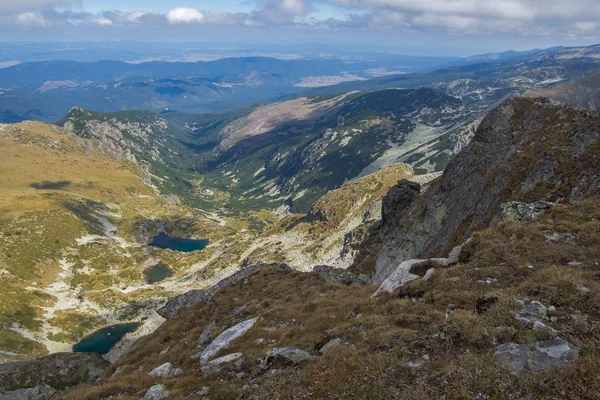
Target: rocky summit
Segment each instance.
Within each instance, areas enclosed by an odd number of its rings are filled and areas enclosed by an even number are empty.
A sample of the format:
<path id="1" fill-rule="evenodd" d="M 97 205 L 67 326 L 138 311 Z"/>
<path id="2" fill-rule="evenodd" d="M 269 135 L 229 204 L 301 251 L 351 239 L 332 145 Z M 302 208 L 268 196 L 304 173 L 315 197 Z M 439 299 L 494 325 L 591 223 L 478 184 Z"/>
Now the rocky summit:
<path id="1" fill-rule="evenodd" d="M 432 84 L 422 77 L 427 87 L 305 95 L 234 112 L 208 115 L 141 111 L 94 112 L 75 107 L 56 126 L 36 121 L 0 126 L 0 287 L 0 399 L 130 400 L 149 399 L 599 399 L 600 388 L 600 120 L 597 73 L 573 82 L 544 83 L 538 70 L 522 88 L 538 88 L 523 96 L 514 96 L 521 78 L 507 60 L 487 67 L 453 67 L 454 78 L 471 71 L 470 79 Z M 561 48 L 553 60 L 544 52 L 518 56 L 520 68 L 550 66 L 570 54 Z M 486 68 L 501 77 L 494 83 L 507 90 L 479 91 L 487 81 L 474 79 Z M 588 61 L 576 71 L 587 71 L 595 62 Z M 562 75 L 569 66 L 560 61 Z"/>

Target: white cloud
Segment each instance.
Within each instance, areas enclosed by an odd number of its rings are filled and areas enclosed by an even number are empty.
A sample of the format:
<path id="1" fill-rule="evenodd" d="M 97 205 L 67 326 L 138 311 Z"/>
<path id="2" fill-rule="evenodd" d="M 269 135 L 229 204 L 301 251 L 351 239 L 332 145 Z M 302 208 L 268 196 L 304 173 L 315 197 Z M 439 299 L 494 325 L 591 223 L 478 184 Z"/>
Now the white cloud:
<path id="1" fill-rule="evenodd" d="M 120 22 L 126 24 L 137 24 L 141 23 L 142 18 L 144 17 L 145 13 L 138 11 L 134 12 L 132 12 L 128 14 L 123 16 L 120 18 Z"/>
<path id="2" fill-rule="evenodd" d="M 96 25 L 103 26 L 111 26 L 113 25 L 113 21 L 110 20 L 110 19 L 102 17 L 98 17 L 100 18 L 95 18 L 91 20 L 91 23 Z"/>
<path id="3" fill-rule="evenodd" d="M 528 35 L 546 35 L 594 37 L 600 35 L 600 13 L 599 0 L 510 0 L 247 0 L 257 5 L 252 12 L 233 12 L 236 10 L 216 10 L 204 11 L 196 8 L 176 7 L 162 14 L 140 11 L 132 12 L 108 11 L 90 14 L 81 8 L 80 0 L 0 0 L 0 25 L 22 25 L 44 27 L 60 26 L 66 24 L 80 25 L 125 26 L 146 25 L 159 26 L 185 24 L 219 25 L 226 26 L 298 26 L 331 29 L 355 29 L 417 31 L 469 34 L 492 34 L 498 32 L 507 32 Z M 328 14 L 319 13 L 318 9 L 324 7 L 329 10 Z"/>
<path id="4" fill-rule="evenodd" d="M 18 14 L 16 20 L 17 24 L 25 26 L 33 26 L 44 27 L 48 25 L 47 21 L 45 19 L 41 14 L 32 12 L 26 12 Z"/>
<path id="5" fill-rule="evenodd" d="M 204 21 L 205 17 L 203 13 L 199 10 L 194 8 L 179 7 L 170 10 L 166 15 L 167 21 L 171 24 L 181 24 L 200 23 Z"/>

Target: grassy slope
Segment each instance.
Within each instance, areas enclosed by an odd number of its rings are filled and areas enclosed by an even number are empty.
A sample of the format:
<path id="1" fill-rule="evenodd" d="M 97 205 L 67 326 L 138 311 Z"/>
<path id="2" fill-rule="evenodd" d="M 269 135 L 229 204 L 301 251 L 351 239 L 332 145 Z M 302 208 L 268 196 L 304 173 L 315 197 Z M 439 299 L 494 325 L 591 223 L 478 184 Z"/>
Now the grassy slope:
<path id="1" fill-rule="evenodd" d="M 139 313 L 128 303 L 138 301 L 137 309 L 142 309 L 151 298 L 166 298 L 163 287 L 143 287 L 128 296 L 115 290 L 115 286 L 144 285 L 141 269 L 151 259 L 164 259 L 180 272 L 209 255 L 210 251 L 202 254 L 181 256 L 165 250 L 147 249 L 142 245 L 160 225 L 177 234 L 216 238 L 222 229 L 207 220 L 192 218 L 190 210 L 159 197 L 144 182 L 136 165 L 116 162 L 98 152 L 95 142 L 67 135 L 59 128 L 40 123 L 25 123 L 17 125 L 5 125 L 0 128 L 0 239 L 0 278 L 5 298 L 0 305 L 0 350 L 27 356 L 45 352 L 46 348 L 22 336 L 42 342 L 51 341 L 53 349 L 62 349 L 97 327 L 112 321 L 139 317 Z M 77 240 L 89 234 L 103 235 L 103 226 L 97 221 L 98 211 L 109 211 L 107 219 L 116 226 L 118 235 L 132 246 L 124 249 L 114 241 L 103 239 L 100 244 L 77 245 Z M 65 305 L 60 305 L 64 296 L 71 300 Z M 62 268 L 65 263 L 71 265 L 66 273 Z M 83 303 L 72 300 L 80 295 Z"/>
<path id="2" fill-rule="evenodd" d="M 92 399 L 111 396 L 120 399 L 137 399 L 136 393 L 162 381 L 171 390 L 173 398 L 182 398 L 207 385 L 214 399 L 244 398 L 255 399 L 343 398 L 372 399 L 492 398 L 497 399 L 522 398 L 530 394 L 540 398 L 573 399 L 598 398 L 597 362 L 600 355 L 600 339 L 594 327 L 600 322 L 600 289 L 596 263 L 600 256 L 600 206 L 595 198 L 582 203 L 554 207 L 540 222 L 505 222 L 476 234 L 457 265 L 436 271 L 430 280 L 413 282 L 393 293 L 370 299 L 375 287 L 347 287 L 328 284 L 309 274 L 264 271 L 246 283 L 241 282 L 226 289 L 207 304 L 198 304 L 164 325 L 153 335 L 144 340 L 135 351 L 117 362 L 106 374 L 100 386 L 77 389 L 68 395 L 69 399 Z M 547 339 L 547 334 L 534 333 L 514 318 L 517 307 L 514 301 L 528 297 L 556 307 L 550 315 L 557 318 L 551 325 L 561 332 L 561 337 L 582 348 L 580 360 L 559 370 L 543 374 L 510 375 L 491 359 L 491 350 L 499 343 L 510 341 L 525 343 Z M 257 316 L 262 318 L 248 333 L 233 343 L 222 355 L 239 351 L 244 353 L 242 371 L 250 375 L 235 377 L 240 371 L 231 366 L 216 374 L 201 374 L 198 362 L 189 359 L 196 351 L 196 341 L 206 325 L 216 320 L 213 336 L 234 323 Z M 309 365 L 286 369 L 282 374 L 265 378 L 250 386 L 260 356 L 273 347 L 295 346 L 317 355 L 321 346 L 337 336 L 355 347 L 336 347 Z M 183 369 L 184 375 L 172 378 L 151 378 L 146 373 L 166 361 Z M 484 314 L 475 313 L 476 299 L 491 292 L 496 292 L 501 300 Z M 546 229 L 575 235 L 574 243 L 548 243 L 540 231 Z M 428 355 L 431 359 L 423 369 L 408 368 L 403 361 Z M 447 305 L 454 304 L 450 319 L 444 318 Z M 245 305 L 238 315 L 230 314 L 233 309 Z M 576 285 L 588 287 L 590 293 L 582 293 Z M 117 375 L 111 375 L 119 366 L 125 368 Z M 581 262 L 581 266 L 567 265 L 574 260 Z M 487 279 L 498 279 L 489 284 L 481 283 Z M 158 354 L 169 345 L 168 354 Z M 262 328 L 281 327 L 273 332 Z M 258 338 L 267 339 L 261 344 L 255 344 Z"/>

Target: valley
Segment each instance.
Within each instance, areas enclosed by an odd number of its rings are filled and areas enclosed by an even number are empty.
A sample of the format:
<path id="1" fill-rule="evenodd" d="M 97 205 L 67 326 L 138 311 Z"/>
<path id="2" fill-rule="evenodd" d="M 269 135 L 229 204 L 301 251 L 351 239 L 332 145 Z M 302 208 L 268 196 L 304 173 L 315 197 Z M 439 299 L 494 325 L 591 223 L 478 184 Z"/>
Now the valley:
<path id="1" fill-rule="evenodd" d="M 532 354 L 540 345 L 565 352 L 539 367 L 549 381 L 588 373 L 600 353 L 595 327 L 598 322 L 598 166 L 599 46 L 478 56 L 418 74 L 381 74 L 375 78 L 345 73 L 346 64 L 338 60 L 221 59 L 212 63 L 58 63 L 63 67 L 41 72 L 38 63 L 13 65 L 0 71 L 0 87 L 12 87 L 0 96 L 0 105 L 44 103 L 45 111 L 20 110 L 14 122 L 0 125 L 0 313 L 0 365 L 46 357 L 76 357 L 71 365 L 95 369 L 97 378 L 55 388 L 65 399 L 139 398 L 157 387 L 179 398 L 208 389 L 214 398 L 315 398 L 339 389 L 337 397 L 384 398 L 498 398 L 502 389 L 518 399 L 533 391 L 557 399 L 554 386 L 541 388 L 519 371 L 538 368 L 537 364 L 516 367 L 504 359 L 522 347 Z M 14 384 L 12 372 L 0 368 L 0 392 L 31 388 Z M 109 93 L 98 104 L 96 94 L 81 94 L 93 86 Z M 470 379 L 484 373 L 476 389 L 488 397 L 474 397 Z M 573 387 L 574 400 L 589 390 Z M 438 380 L 458 382 L 447 389 Z M 5 110 L 3 121 L 16 116 Z M 46 380 L 33 385 L 43 391 Z M 535 312 L 527 308 L 540 299 Z M 498 375 L 506 387 L 496 387 Z"/>

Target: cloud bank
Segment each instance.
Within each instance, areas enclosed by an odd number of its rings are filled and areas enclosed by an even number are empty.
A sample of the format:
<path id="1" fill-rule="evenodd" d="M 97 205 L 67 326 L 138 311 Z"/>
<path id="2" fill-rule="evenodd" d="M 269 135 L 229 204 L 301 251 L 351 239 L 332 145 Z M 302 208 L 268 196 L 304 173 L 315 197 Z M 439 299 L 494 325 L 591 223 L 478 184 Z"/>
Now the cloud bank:
<path id="1" fill-rule="evenodd" d="M 597 37 L 600 32 L 600 8 L 597 0 L 494 0 L 270 0 L 254 0 L 255 9 L 249 12 L 237 12 L 233 10 L 208 11 L 187 7 L 173 7 L 164 14 L 150 13 L 143 10 L 127 13 L 116 10 L 92 13 L 83 10 L 79 0 L 20 0 L 0 3 L 0 25 L 43 28 L 47 29 L 67 24 L 108 27 L 115 26 L 154 25 L 161 26 L 194 25 L 212 26 L 216 25 L 308 27 L 322 29 L 356 29 L 410 31 L 433 31 L 453 34 L 488 35 L 496 33 L 506 33 L 526 35 L 554 35 L 586 37 Z M 337 10 L 336 17 L 316 19 L 312 14 L 324 6 Z"/>

